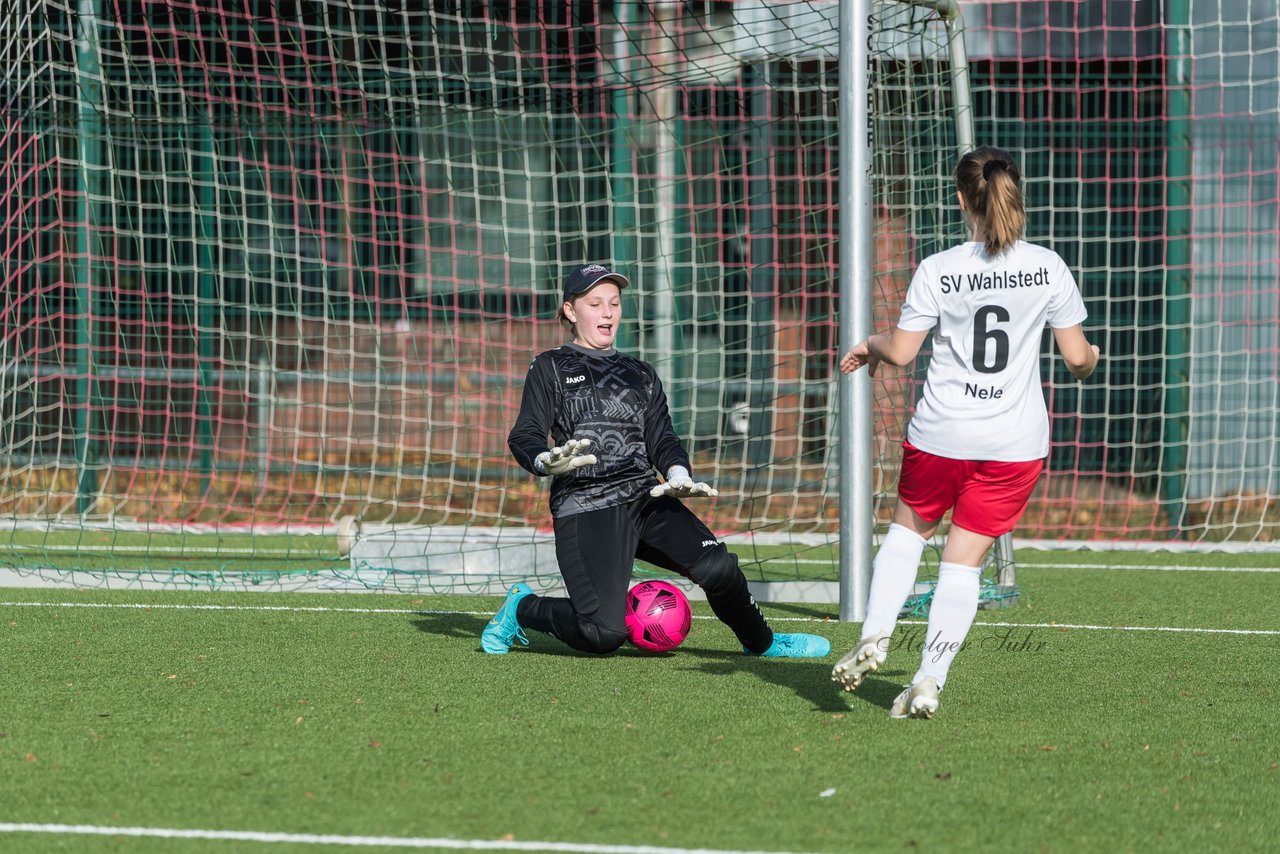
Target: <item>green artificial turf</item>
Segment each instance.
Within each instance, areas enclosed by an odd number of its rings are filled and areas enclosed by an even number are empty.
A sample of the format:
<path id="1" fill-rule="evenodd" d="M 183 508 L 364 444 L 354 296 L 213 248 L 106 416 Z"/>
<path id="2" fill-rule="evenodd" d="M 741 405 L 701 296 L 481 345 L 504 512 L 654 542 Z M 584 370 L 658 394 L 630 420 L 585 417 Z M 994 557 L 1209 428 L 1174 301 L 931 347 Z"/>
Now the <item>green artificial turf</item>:
<path id="1" fill-rule="evenodd" d="M 0 589 L 0 822 L 195 829 L 757 851 L 992 851 L 1263 850 L 1280 833 L 1280 741 L 1274 719 L 1280 650 L 1273 573 L 1043 567 L 1019 558 L 1020 607 L 982 612 L 955 664 L 935 720 L 890 720 L 885 709 L 919 662 L 926 631 L 921 620 L 903 621 L 886 667 L 850 696 L 829 680 L 831 665 L 856 640 L 857 626 L 835 622 L 835 606 L 763 606 L 778 629 L 818 632 L 833 640 L 833 653 L 823 661 L 747 659 L 702 602 L 689 640 L 672 654 L 647 655 L 628 647 L 610 658 L 578 654 L 542 634 L 505 657 L 480 654 L 477 635 L 499 600 L 491 597 Z M 12 833 L 0 835 L 0 851 L 337 851 L 341 846 Z M 1108 565 L 1124 566 L 1131 555 L 1113 552 Z"/>

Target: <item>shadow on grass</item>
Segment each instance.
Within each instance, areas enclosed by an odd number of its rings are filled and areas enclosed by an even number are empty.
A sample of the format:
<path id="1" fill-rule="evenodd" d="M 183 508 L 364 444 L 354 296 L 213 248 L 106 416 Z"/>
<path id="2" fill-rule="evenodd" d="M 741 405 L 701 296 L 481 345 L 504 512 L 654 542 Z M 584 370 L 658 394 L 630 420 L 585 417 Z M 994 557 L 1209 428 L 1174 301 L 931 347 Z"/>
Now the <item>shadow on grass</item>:
<path id="1" fill-rule="evenodd" d="M 554 638 L 529 630 L 530 647 L 525 648 L 517 644 L 511 654 L 590 659 L 618 658 L 629 659 L 696 659 L 689 667 L 711 675 L 727 675 L 748 672 L 769 683 L 790 690 L 813 705 L 814 710 L 829 713 L 845 711 L 855 702 L 864 702 L 887 709 L 910 676 L 905 671 L 891 670 L 869 676 L 856 693 L 848 694 L 830 679 L 831 668 L 842 652 L 838 641 L 833 642 L 833 652 L 823 659 L 764 659 L 745 655 L 738 651 L 693 646 L 687 643 L 675 650 L 663 653 L 648 652 L 627 644 L 615 652 L 604 655 L 577 651 Z M 428 634 L 474 641 L 475 654 L 480 655 L 479 639 L 488 618 L 478 615 L 450 613 L 418 613 L 409 621 L 417 631 Z M 813 617 L 827 616 L 815 611 Z"/>
<path id="2" fill-rule="evenodd" d="M 461 614 L 434 614 L 420 613 L 411 619 L 411 624 L 420 632 L 454 638 L 474 638 L 478 649 L 480 635 L 488 621 L 484 616 Z"/>
<path id="3" fill-rule="evenodd" d="M 855 704 L 864 703 L 881 708 L 887 712 L 893 701 L 911 679 L 912 673 L 904 670 L 883 670 L 865 677 L 857 692 L 845 692 L 834 682 L 831 687 L 840 694 L 846 707 L 851 707 Z"/>
<path id="4" fill-rule="evenodd" d="M 531 645 L 525 647 L 516 642 L 512 649 L 512 653 L 560 657 L 598 659 L 610 657 L 643 658 L 670 658 L 682 654 L 683 650 L 661 653 L 651 653 L 626 644 L 615 653 L 599 654 L 576 650 L 554 638 L 532 630 L 525 630 Z M 481 653 L 480 636 L 489 619 L 480 615 L 418 613 L 409 622 L 419 632 L 449 638 L 472 639 L 477 653 Z"/>
<path id="5" fill-rule="evenodd" d="M 748 672 L 765 682 L 787 689 L 811 703 L 815 712 L 836 713 L 847 711 L 856 704 L 867 704 L 887 711 L 912 674 L 903 670 L 885 670 L 867 677 L 856 692 L 845 692 L 831 677 L 831 669 L 839 657 L 835 652 L 823 659 L 763 659 L 716 649 L 691 649 L 686 646 L 681 649 L 704 660 L 693 669 L 712 675 L 722 676 Z"/>
<path id="6" fill-rule="evenodd" d="M 835 684 L 830 681 L 832 663 L 826 659 L 764 659 L 737 654 L 705 651 L 699 669 L 704 673 L 721 676 L 744 672 L 751 673 L 763 681 L 790 690 L 813 706 L 814 710 L 831 713 L 845 710 L 846 706 Z"/>

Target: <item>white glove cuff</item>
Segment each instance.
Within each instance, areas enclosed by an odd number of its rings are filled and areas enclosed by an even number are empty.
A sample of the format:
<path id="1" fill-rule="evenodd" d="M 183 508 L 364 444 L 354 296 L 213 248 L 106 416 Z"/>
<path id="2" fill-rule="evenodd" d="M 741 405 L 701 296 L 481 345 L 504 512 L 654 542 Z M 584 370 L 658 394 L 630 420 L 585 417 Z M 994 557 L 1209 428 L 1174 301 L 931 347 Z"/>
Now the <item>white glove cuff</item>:
<path id="1" fill-rule="evenodd" d="M 668 470 L 666 474 L 666 480 L 669 482 L 680 479 L 692 479 L 689 470 L 680 465 L 672 465 Z"/>

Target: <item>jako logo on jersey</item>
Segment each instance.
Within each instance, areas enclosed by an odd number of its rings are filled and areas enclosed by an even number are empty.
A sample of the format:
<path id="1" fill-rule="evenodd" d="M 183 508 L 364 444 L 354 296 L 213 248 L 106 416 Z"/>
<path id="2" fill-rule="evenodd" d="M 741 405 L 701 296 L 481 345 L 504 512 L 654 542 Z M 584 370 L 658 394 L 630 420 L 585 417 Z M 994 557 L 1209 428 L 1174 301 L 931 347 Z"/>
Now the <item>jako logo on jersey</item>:
<path id="1" fill-rule="evenodd" d="M 712 539 L 713 540 L 703 540 L 701 544 L 702 547 L 714 546 L 718 544 L 716 540 Z"/>
<path id="2" fill-rule="evenodd" d="M 573 377 L 565 377 L 565 384 L 569 385 L 576 384 L 582 382 L 586 380 L 586 375 L 580 375 Z"/>

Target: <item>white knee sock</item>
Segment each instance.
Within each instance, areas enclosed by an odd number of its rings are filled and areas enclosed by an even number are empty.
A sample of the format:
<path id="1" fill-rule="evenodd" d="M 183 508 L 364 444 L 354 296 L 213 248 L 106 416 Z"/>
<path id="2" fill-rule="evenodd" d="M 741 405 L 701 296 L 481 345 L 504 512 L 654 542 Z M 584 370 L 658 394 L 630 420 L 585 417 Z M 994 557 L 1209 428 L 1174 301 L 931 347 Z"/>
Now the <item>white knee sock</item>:
<path id="1" fill-rule="evenodd" d="M 912 591 L 921 557 L 926 541 L 912 530 L 896 523 L 891 524 L 873 562 L 873 575 L 870 586 L 866 616 L 862 630 L 862 640 L 878 634 L 892 634 L 899 614 Z"/>
<path id="2" fill-rule="evenodd" d="M 939 565 L 938 581 L 931 602 L 921 666 L 912 681 L 913 685 L 930 676 L 935 678 L 940 689 L 944 685 L 950 664 L 966 639 L 978 606 L 981 568 L 944 562 Z"/>

